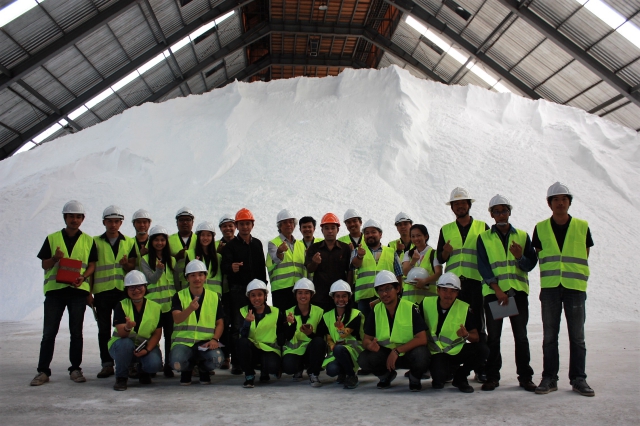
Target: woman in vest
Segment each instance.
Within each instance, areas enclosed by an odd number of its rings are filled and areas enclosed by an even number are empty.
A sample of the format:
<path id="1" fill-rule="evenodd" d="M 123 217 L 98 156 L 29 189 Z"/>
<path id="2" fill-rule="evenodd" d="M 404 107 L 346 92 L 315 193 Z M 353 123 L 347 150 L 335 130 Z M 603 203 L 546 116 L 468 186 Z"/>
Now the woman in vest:
<path id="1" fill-rule="evenodd" d="M 316 387 L 323 386 L 318 378 L 323 360 L 325 356 L 325 344 L 322 335 L 316 333 L 323 314 L 323 309 L 311 304 L 311 299 L 315 293 L 315 288 L 313 282 L 306 278 L 298 279 L 292 290 L 298 304 L 286 311 L 289 326 L 285 337 L 286 341 L 283 347 L 282 369 L 285 374 L 292 374 L 295 382 L 302 379 L 304 369 L 307 369 L 311 386 Z"/>
<path id="2" fill-rule="evenodd" d="M 116 382 L 113 387 L 114 390 L 123 391 L 127 389 L 128 374 L 130 365 L 137 361 L 139 365 L 139 383 L 144 384 L 151 384 L 151 374 L 157 372 L 162 365 L 162 355 L 158 345 L 161 335 L 160 321 L 161 315 L 161 305 L 145 298 L 147 290 L 147 281 L 143 273 L 133 270 L 125 276 L 124 282 L 127 298 L 123 299 L 114 309 L 113 332 L 112 336 L 108 343 L 109 353 L 115 362 L 115 370 Z"/>
<path id="3" fill-rule="evenodd" d="M 240 336 L 237 343 L 237 353 L 241 367 L 245 375 L 244 388 L 254 388 L 255 368 L 258 363 L 261 369 L 260 382 L 265 383 L 270 382 L 270 374 L 279 377 L 281 364 L 281 343 L 284 339 L 289 325 L 284 311 L 266 304 L 268 291 L 266 284 L 258 279 L 254 279 L 247 286 L 246 295 L 249 299 L 250 304 L 240 309 L 240 314 L 244 318 L 243 323 L 239 328 Z"/>
<path id="4" fill-rule="evenodd" d="M 405 252 L 402 265 L 404 275 L 408 277 L 403 283 L 403 290 L 402 297 L 406 300 L 419 305 L 426 296 L 435 296 L 437 293 L 434 285 L 442 274 L 442 267 L 436 256 L 436 251 L 428 245 L 429 235 L 426 226 L 421 224 L 413 224 L 410 229 L 411 242 L 415 247 Z M 428 277 L 424 278 L 416 278 L 414 283 L 408 276 L 410 272 L 414 268 L 422 268 L 428 273 Z"/>
<path id="5" fill-rule="evenodd" d="M 169 378 L 174 376 L 170 363 L 171 336 L 173 331 L 173 319 L 170 311 L 172 298 L 176 292 L 174 284 L 175 259 L 172 257 L 168 242 L 168 232 L 166 228 L 156 225 L 149 232 L 148 253 L 142 256 L 140 260 L 140 268 L 146 279 L 149 284 L 147 292 L 146 298 L 160 304 L 162 308 L 161 323 L 164 336 L 164 348 L 165 352 L 164 367 L 164 376 Z"/>
<path id="6" fill-rule="evenodd" d="M 191 260 L 200 260 L 206 265 L 208 273 L 205 283 L 205 289 L 216 292 L 220 297 L 222 293 L 221 255 L 217 253 L 215 246 L 215 226 L 210 222 L 202 222 L 196 228 L 196 243 L 194 248 L 186 251 L 186 261 L 187 265 Z"/>
<path id="7" fill-rule="evenodd" d="M 322 367 L 326 369 L 326 374 L 330 377 L 337 377 L 336 383 L 343 384 L 345 389 L 355 389 L 358 385 L 358 378 L 356 374 L 359 367 L 357 361 L 359 354 L 363 351 L 362 345 L 364 318 L 360 311 L 352 307 L 351 300 L 352 291 L 349 285 L 343 280 L 339 280 L 332 284 L 329 294 L 333 299 L 336 307 L 323 315 L 322 321 L 318 325 L 317 335 L 325 335 L 330 354 L 324 361 Z"/>
<path id="8" fill-rule="evenodd" d="M 201 384 L 211 385 L 210 372 L 219 367 L 224 358 L 219 343 L 224 327 L 223 312 L 218 294 L 205 288 L 205 283 L 208 271 L 204 263 L 198 260 L 193 260 L 185 267 L 185 273 L 189 286 L 173 296 L 171 309 L 174 322 L 174 328 L 172 336 L 171 357 L 174 369 L 181 372 L 180 385 L 191 385 L 193 368 L 198 365 L 199 373 L 199 380 Z"/>

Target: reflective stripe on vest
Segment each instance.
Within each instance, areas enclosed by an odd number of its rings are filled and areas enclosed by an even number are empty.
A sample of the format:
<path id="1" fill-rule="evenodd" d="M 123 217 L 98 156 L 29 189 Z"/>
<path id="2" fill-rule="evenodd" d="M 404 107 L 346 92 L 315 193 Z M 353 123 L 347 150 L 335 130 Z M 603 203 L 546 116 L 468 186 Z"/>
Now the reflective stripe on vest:
<path id="1" fill-rule="evenodd" d="M 185 248 L 185 252 L 189 250 L 195 250 L 197 237 L 193 233 L 191 234 L 189 246 L 183 248 L 183 242 L 179 234 L 176 233 L 169 236 L 169 244 L 171 255 L 175 257 L 179 251 Z M 175 284 L 176 290 L 179 291 L 188 287 L 188 282 L 184 274 L 186 256 L 181 259 L 176 261 L 175 270 L 178 280 Z"/>
<path id="2" fill-rule="evenodd" d="M 536 227 L 538 236 L 541 242 L 542 250 L 538 252 L 541 281 L 541 288 L 553 288 L 562 284 L 564 288 L 586 291 L 588 278 L 590 274 L 588 264 L 586 243 L 588 224 L 585 220 L 571 218 L 561 253 L 549 219 L 538 223 Z"/>
<path id="3" fill-rule="evenodd" d="M 263 317 L 259 322 L 257 326 L 255 320 L 251 322 L 249 334 L 249 339 L 257 348 L 265 351 L 274 352 L 280 356 L 281 352 L 280 347 L 277 343 L 277 334 L 276 334 L 279 311 L 277 307 L 270 307 L 271 312 Z M 245 306 L 239 310 L 244 319 L 248 313 L 249 306 Z"/>
<path id="4" fill-rule="evenodd" d="M 357 339 L 352 335 L 347 336 L 343 341 L 335 326 L 336 318 L 336 312 L 334 308 L 333 310 L 323 314 L 323 320 L 329 332 L 329 335 L 335 343 L 339 342 L 347 348 L 354 366 L 354 372 L 358 372 L 359 368 L 357 361 L 359 355 L 363 350 L 362 341 Z M 343 322 L 345 328 L 359 316 L 361 320 L 360 325 L 360 329 L 358 333 L 361 339 L 364 335 L 363 331 L 364 323 L 364 317 L 360 311 L 352 308 L 350 317 L 348 320 Z M 333 353 L 330 353 L 323 362 L 322 366 L 324 369 L 327 365 L 335 360 Z"/>
<path id="5" fill-rule="evenodd" d="M 408 342 L 414 338 L 413 329 L 413 322 L 412 311 L 415 307 L 414 304 L 401 298 L 398 303 L 394 318 L 392 331 L 391 332 L 386 308 L 383 303 L 378 303 L 374 308 L 376 331 L 376 337 L 379 345 L 392 349 L 402 345 Z"/>
<path id="6" fill-rule="evenodd" d="M 355 302 L 363 299 L 377 297 L 374 288 L 375 277 L 378 272 L 384 270 L 388 270 L 395 274 L 394 268 L 395 254 L 394 250 L 389 247 L 382 247 L 382 252 L 377 263 L 369 247 L 365 245 L 365 254 L 362 260 L 362 265 L 356 270 L 357 276 L 355 287 Z"/>
<path id="7" fill-rule="evenodd" d="M 177 344 L 184 344 L 187 346 L 192 346 L 197 342 L 213 339 L 216 326 L 216 315 L 218 308 L 219 298 L 216 292 L 208 292 L 204 289 L 203 295 L 200 299 L 201 306 L 199 320 L 196 319 L 195 311 L 190 314 L 186 320 L 181 323 L 174 323 L 171 349 Z M 178 294 L 183 311 L 189 306 L 192 301 L 191 294 L 188 287 L 178 292 Z"/>
<path id="8" fill-rule="evenodd" d="M 424 298 L 428 296 L 433 296 L 437 295 L 435 282 L 433 283 L 427 288 L 420 289 L 409 283 L 403 280 L 403 287 L 402 298 L 416 304 L 421 303 Z M 421 261 L 417 266 L 424 268 L 429 272 L 429 276 L 435 275 L 431 257 L 431 253 L 435 251 L 430 246 L 425 253 Z"/>
<path id="9" fill-rule="evenodd" d="M 158 326 L 162 309 L 160 305 L 151 300 L 147 300 L 142 315 L 142 320 L 139 326 L 137 334 L 132 328 L 132 330 L 127 338 L 133 340 L 135 346 L 140 345 L 143 341 L 151 338 Z M 134 309 L 131 299 L 127 298 L 120 302 L 126 318 L 134 319 Z M 114 327 L 112 336 L 108 343 L 108 349 L 110 349 L 113 343 L 120 338 L 116 327 Z"/>
<path id="10" fill-rule="evenodd" d="M 517 291 L 523 291 L 529 294 L 528 276 L 527 272 L 522 271 L 518 266 L 518 262 L 509 249 L 505 250 L 502 240 L 497 231 L 487 230 L 480 235 L 486 251 L 492 271 L 502 291 L 506 292 L 512 288 Z M 515 242 L 524 248 L 526 244 L 527 236 L 526 232 L 521 230 L 515 229 L 516 233 L 509 233 L 507 247 L 511 247 L 511 243 Z M 488 284 L 484 283 L 482 287 L 482 295 L 495 294 L 495 291 Z"/>
<path id="11" fill-rule="evenodd" d="M 173 274 L 170 268 L 166 264 L 164 271 L 156 283 L 153 284 L 149 283 L 147 289 L 146 298 L 155 302 L 161 305 L 163 313 L 169 312 L 171 308 L 171 301 L 176 292 Z M 149 255 L 144 255 L 141 260 L 141 264 L 143 261 L 148 266 L 149 259 Z M 175 265 L 175 261 L 173 258 L 172 261 Z"/>
<path id="12" fill-rule="evenodd" d="M 135 243 L 134 239 L 126 236 L 118 242 L 118 249 L 115 255 L 108 239 L 106 240 L 97 235 L 94 239 L 97 249 L 98 255 L 98 259 L 93 277 L 93 293 L 95 294 L 114 289 L 118 289 L 124 292 L 124 271 L 122 266 L 119 262 L 123 257 L 128 255 Z"/>
<path id="13" fill-rule="evenodd" d="M 88 265 L 88 261 L 93 243 L 93 238 L 88 235 L 83 233 L 80 235 L 73 248 L 71 254 L 69 254 L 61 231 L 49 234 L 47 238 L 50 248 L 52 254 L 54 255 L 58 246 L 63 253 L 65 258 L 68 258 L 81 261 L 82 265 L 80 270 L 80 274 L 84 273 Z M 48 291 L 66 288 L 77 288 L 69 284 L 56 282 L 56 278 L 59 267 L 59 263 L 56 262 L 52 268 L 44 272 L 44 282 L 43 289 L 45 296 Z M 89 292 L 91 288 L 87 279 L 77 289 Z"/>
<path id="14" fill-rule="evenodd" d="M 483 221 L 473 220 L 464 244 L 462 242 L 462 238 L 456 221 L 443 226 L 442 231 L 444 241 L 450 241 L 453 251 L 446 263 L 446 272 L 453 272 L 458 276 L 480 281 L 482 278 L 478 271 L 477 260 L 477 239 L 480 234 L 485 231 L 486 225 Z"/>
<path id="15" fill-rule="evenodd" d="M 214 292 L 218 293 L 218 295 L 222 295 L 222 274 L 221 269 L 222 256 L 216 252 L 218 264 L 216 275 L 212 276 L 212 270 L 211 272 L 212 263 L 210 262 L 208 266 L 208 271 L 206 280 L 204 284 L 205 288 Z M 185 258 L 185 263 L 188 264 L 192 260 L 196 259 L 195 249 L 186 251 Z"/>
<path id="16" fill-rule="evenodd" d="M 283 347 L 283 355 L 291 354 L 302 355 L 305 353 L 311 339 L 305 334 L 298 329 L 291 340 L 287 341 Z M 323 310 L 315 305 L 311 305 L 309 316 L 307 323 L 313 327 L 313 332 L 317 331 L 318 326 L 323 314 Z M 301 315 L 295 315 L 296 320 L 299 325 L 303 324 Z M 287 315 L 294 312 L 295 308 L 294 306 L 286 311 Z"/>
<path id="17" fill-rule="evenodd" d="M 435 335 L 437 328 L 439 319 L 438 306 L 439 297 L 428 297 L 423 300 L 422 309 L 425 320 L 429 331 L 428 346 L 431 354 L 442 353 L 453 355 L 458 354 L 464 345 L 465 340 L 457 336 L 457 331 L 460 327 L 460 324 L 465 324 L 469 306 L 470 305 L 458 299 L 455 300 L 449 311 L 443 324 L 439 335 Z"/>
<path id="18" fill-rule="evenodd" d="M 296 281 L 304 277 L 304 272 L 305 248 L 304 244 L 299 245 L 297 240 L 293 246 L 293 252 L 290 248 L 283 253 L 283 258 L 280 263 L 276 265 L 268 253 L 266 257 L 266 266 L 269 274 L 269 278 L 271 285 L 271 290 L 274 291 L 293 287 Z M 270 241 L 278 248 L 283 242 L 279 236 Z"/>

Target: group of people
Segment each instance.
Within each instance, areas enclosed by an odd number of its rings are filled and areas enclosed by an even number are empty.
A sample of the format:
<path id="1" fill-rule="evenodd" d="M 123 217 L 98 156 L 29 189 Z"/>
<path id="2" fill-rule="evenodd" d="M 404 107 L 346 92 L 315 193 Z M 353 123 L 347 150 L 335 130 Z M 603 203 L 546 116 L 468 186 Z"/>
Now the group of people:
<path id="1" fill-rule="evenodd" d="M 457 219 L 441 228 L 436 248 L 429 246 L 429 230 L 402 211 L 394 218 L 399 237 L 383 247 L 381 223 L 371 219 L 364 222 L 356 209 L 347 209 L 341 222 L 334 213 L 326 213 L 319 222 L 323 238 L 315 238 L 316 220 L 307 215 L 299 220 L 286 208 L 276 218 L 278 235 L 267 243 L 266 258 L 261 241 L 251 235 L 255 219 L 247 208 L 220 218 L 218 226 L 206 221 L 194 226 L 194 213 L 186 206 L 176 213 L 177 234 L 152 223 L 151 215 L 142 209 L 133 213 L 134 239 L 119 233 L 125 214 L 115 205 L 103 210 L 104 234 L 92 238 L 80 231 L 86 213 L 80 201 L 68 201 L 62 210 L 66 228 L 47 236 L 39 253 L 44 271 L 44 329 L 34 387 L 48 382 L 56 335 L 65 309 L 69 311 L 71 380 L 82 383 L 83 319 L 86 305 L 95 311 L 102 368 L 97 378 L 116 377 L 114 390 L 126 390 L 130 376 L 147 385 L 159 371 L 169 378 L 180 372 L 180 385 L 190 385 L 194 379 L 209 385 L 215 369 L 231 369 L 231 374 L 244 375 L 244 388 L 254 388 L 257 368 L 261 384 L 285 374 L 302 381 L 305 369 L 312 387 L 323 386 L 319 378 L 321 370 L 348 389 L 358 387 L 358 375 L 378 375 L 378 388 L 389 388 L 399 369 L 407 369 L 410 391 L 419 391 L 430 376 L 433 389 L 442 389 L 448 381 L 465 394 L 475 391 L 467 379 L 473 370 L 483 392 L 499 387 L 502 362 L 500 342 L 504 317 L 510 319 L 514 340 L 518 384 L 525 390 L 542 395 L 557 390 L 559 364 L 558 339 L 561 314 L 564 308 L 570 343 L 569 379 L 573 390 L 588 397 L 596 395 L 586 382 L 584 329 L 589 250 L 593 243 L 587 222 L 568 215 L 573 196 L 566 185 L 556 182 L 547 190 L 547 203 L 553 214 L 536 225 L 532 237 L 509 223 L 513 206 L 505 196 L 495 195 L 487 208 L 494 222 L 491 226 L 469 215 L 474 201 L 464 188 L 454 188 L 447 203 Z M 528 274 L 539 262 L 543 329 L 543 379 L 535 385 L 527 336 L 529 283 Z M 297 240 L 292 234 L 298 225 L 303 237 Z M 349 234 L 337 238 L 343 223 Z M 164 333 L 164 359 L 159 345 Z"/>

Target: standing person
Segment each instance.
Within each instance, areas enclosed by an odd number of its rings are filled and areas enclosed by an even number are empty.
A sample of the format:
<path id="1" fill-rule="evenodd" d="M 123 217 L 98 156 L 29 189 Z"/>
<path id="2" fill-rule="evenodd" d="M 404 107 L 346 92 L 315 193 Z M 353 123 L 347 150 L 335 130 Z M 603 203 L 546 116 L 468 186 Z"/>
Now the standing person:
<path id="1" fill-rule="evenodd" d="M 168 242 L 169 236 L 166 228 L 156 225 L 149 231 L 149 250 L 141 259 L 141 269 L 148 283 L 146 298 L 155 302 L 161 306 L 160 324 L 164 334 L 164 376 L 169 378 L 174 377 L 170 361 L 171 339 L 173 328 L 173 319 L 171 311 L 171 305 L 172 299 L 176 292 L 175 285 L 175 259 L 172 257 Z"/>
<path id="2" fill-rule="evenodd" d="M 438 297 L 426 297 L 422 303 L 422 312 L 429 332 L 428 345 L 431 356 L 430 372 L 432 377 L 432 388 L 437 389 L 442 389 L 446 380 L 453 375 L 452 385 L 464 393 L 473 393 L 474 389 L 469 385 L 467 377 L 477 362 L 477 347 L 475 343 L 479 341 L 475 317 L 470 315 L 469 304 L 457 298 L 461 290 L 460 279 L 453 273 L 447 272 L 442 275 L 438 281 L 437 286 Z"/>
<path id="3" fill-rule="evenodd" d="M 435 285 L 442 274 L 442 267 L 436 256 L 436 251 L 428 245 L 429 235 L 426 226 L 419 224 L 415 224 L 410 227 L 410 234 L 412 243 L 414 247 L 406 251 L 403 256 L 403 274 L 408 277 L 403 283 L 403 288 L 402 297 L 407 300 L 420 305 L 425 296 L 433 296 L 437 295 Z M 410 272 L 416 268 L 420 268 L 428 273 L 427 277 L 415 277 Z M 422 275 L 426 275 L 423 271 Z"/>
<path id="4" fill-rule="evenodd" d="M 231 363 L 231 358 L 235 351 L 235 347 L 231 341 L 231 324 L 233 316 L 231 309 L 231 303 L 229 303 L 229 285 L 227 275 L 222 273 L 222 301 L 225 318 L 225 330 L 220 340 L 224 345 L 222 349 L 225 356 L 225 360 L 219 369 L 230 369 Z M 222 255 L 223 249 L 235 236 L 236 230 L 234 216 L 230 214 L 224 214 L 219 220 L 219 228 L 222 235 L 220 239 L 216 241 L 216 249 L 218 254 Z M 220 268 L 222 271 L 222 265 L 220 261 Z"/>
<path id="5" fill-rule="evenodd" d="M 399 235 L 399 238 L 389 242 L 388 246 L 392 248 L 401 259 L 403 258 L 405 252 L 414 248 L 410 233 L 411 226 L 413 225 L 413 221 L 409 215 L 404 212 L 399 212 L 395 218 L 395 225 Z"/>
<path id="6" fill-rule="evenodd" d="M 185 261 L 187 264 L 192 260 L 201 260 L 207 266 L 208 272 L 205 284 L 205 289 L 216 292 L 221 298 L 222 294 L 222 283 L 221 260 L 222 256 L 218 254 L 215 248 L 215 226 L 210 222 L 202 222 L 196 228 L 196 243 L 195 248 L 187 251 L 185 255 Z"/>
<path id="7" fill-rule="evenodd" d="M 228 277 L 229 289 L 228 308 L 232 315 L 229 319 L 231 323 L 231 344 L 236 347 L 239 334 L 238 324 L 243 324 L 243 318 L 240 314 L 240 309 L 247 304 L 246 291 L 248 283 L 255 279 L 265 282 L 267 281 L 266 275 L 265 258 L 261 241 L 251 235 L 255 220 L 253 215 L 247 208 L 242 208 L 235 214 L 235 223 L 239 234 L 224 246 L 222 254 L 222 273 Z M 242 374 L 242 371 L 232 356 L 232 374 Z"/>
<path id="8" fill-rule="evenodd" d="M 487 380 L 482 386 L 482 390 L 490 391 L 499 386 L 500 374 L 502 363 L 500 344 L 503 322 L 503 318 L 495 320 L 489 304 L 497 300 L 500 305 L 508 305 L 510 297 L 514 298 L 518 314 L 509 318 L 515 343 L 515 355 L 519 386 L 532 393 L 537 386 L 532 382 L 533 371 L 530 365 L 530 355 L 527 328 L 529 313 L 528 293 L 529 295 L 528 272 L 534 268 L 537 262 L 537 256 L 527 233 L 512 226 L 508 221 L 513 207 L 507 198 L 498 194 L 490 200 L 489 211 L 496 224 L 489 230 L 481 233 L 477 241 L 478 261 L 479 270 L 484 280 L 483 291 L 488 339 L 489 354 L 486 368 Z"/>
<path id="9" fill-rule="evenodd" d="M 272 305 L 282 310 L 287 309 L 295 304 L 295 299 L 291 290 L 297 280 L 304 277 L 304 265 L 305 247 L 298 244 L 293 236 L 293 232 L 297 224 L 297 220 L 289 210 L 283 209 L 277 214 L 277 227 L 280 234 L 268 243 L 268 252 L 266 260 L 266 265 L 269 275 L 271 285 Z"/>
<path id="10" fill-rule="evenodd" d="M 313 275 L 312 279 L 316 292 L 314 298 L 314 303 L 325 311 L 331 310 L 335 305 L 330 295 L 330 289 L 333 283 L 339 280 L 347 281 L 350 264 L 351 251 L 348 244 L 336 239 L 340 225 L 338 217 L 332 213 L 327 213 L 322 217 L 320 227 L 325 240 L 312 244 L 306 252 L 305 264 L 306 270 Z"/>
<path id="11" fill-rule="evenodd" d="M 584 333 L 584 325 L 586 318 L 585 304 L 588 278 L 590 274 L 588 263 L 590 248 L 594 245 L 587 221 L 571 217 L 568 213 L 573 197 L 568 187 L 557 181 L 547 189 L 547 203 L 552 211 L 552 216 L 536 225 L 533 235 L 532 244 L 539 256 L 541 288 L 540 296 L 543 327 L 543 367 L 542 380 L 534 392 L 538 394 L 546 394 L 557 389 L 559 365 L 558 340 L 562 312 L 564 308 L 570 344 L 569 379 L 573 390 L 584 396 L 594 396 L 596 392 L 586 383 L 586 347 Z"/>
<path id="12" fill-rule="evenodd" d="M 299 240 L 299 243 L 303 244 L 306 251 L 314 243 L 322 241 L 322 239 L 314 237 L 317 222 L 313 217 L 309 216 L 303 216 L 299 221 L 299 228 L 301 233 L 303 237 L 302 240 Z"/>
<path id="13" fill-rule="evenodd" d="M 455 221 L 443 226 L 440 232 L 437 249 L 438 261 L 442 264 L 446 263 L 445 271 L 454 273 L 460 280 L 462 289 L 458 297 L 470 305 L 472 314 L 476 319 L 480 336 L 480 360 L 476 367 L 476 379 L 483 384 L 486 380 L 485 367 L 487 350 L 486 345 L 486 333 L 484 329 L 484 307 L 482 293 L 482 278 L 478 270 L 477 261 L 477 241 L 479 234 L 489 229 L 486 223 L 475 219 L 470 216 L 469 212 L 473 202 L 467 190 L 463 188 L 458 187 L 453 190 L 447 203 L 456 217 Z"/>
<path id="14" fill-rule="evenodd" d="M 139 209 L 133 213 L 132 222 L 134 228 L 136 232 L 135 239 L 135 243 L 133 246 L 132 251 L 129 255 L 130 267 L 134 268 L 139 270 L 141 257 L 148 253 L 148 241 L 149 237 L 148 233 L 151 226 L 152 219 L 150 214 L 147 210 Z"/>
<path id="15" fill-rule="evenodd" d="M 145 298 L 147 287 L 147 280 L 142 272 L 135 270 L 130 272 L 125 276 L 124 284 L 127 297 L 118 304 L 114 310 L 114 328 L 112 336 L 108 343 L 109 352 L 115 361 L 116 373 L 115 371 L 116 381 L 112 389 L 119 391 L 127 390 L 129 368 L 134 361 L 139 361 L 139 384 L 151 384 L 151 374 L 155 373 L 162 367 L 162 356 L 158 344 L 161 337 L 161 318 L 162 306 L 153 301 Z"/>
<path id="16" fill-rule="evenodd" d="M 293 290 L 297 303 L 286 311 L 288 326 L 285 338 L 286 342 L 283 346 L 282 369 L 285 374 L 293 375 L 294 381 L 302 380 L 303 374 L 306 367 L 311 386 L 316 387 L 323 386 L 318 377 L 325 356 L 326 348 L 323 335 L 317 333 L 318 325 L 322 318 L 323 310 L 317 306 L 310 304 L 315 292 L 314 284 L 308 278 L 302 278 L 295 283 Z"/>
<path id="17" fill-rule="evenodd" d="M 364 232 L 365 246 L 361 244 L 354 249 L 351 256 L 351 263 L 352 267 L 355 271 L 356 280 L 355 285 L 355 300 L 358 304 L 358 308 L 367 318 L 372 309 L 372 303 L 378 298 L 374 289 L 374 284 L 377 273 L 384 270 L 394 273 L 397 277 L 398 283 L 402 284 L 402 270 L 398 256 L 391 247 L 383 247 L 380 241 L 382 236 L 382 228 L 377 221 L 370 219 L 365 223 L 363 228 Z"/>
<path id="18" fill-rule="evenodd" d="M 171 357 L 174 369 L 181 373 L 180 385 L 191 385 L 193 368 L 198 365 L 200 384 L 207 385 L 211 384 L 210 372 L 218 368 L 223 361 L 223 355 L 219 347 L 219 341 L 224 328 L 223 311 L 219 302 L 218 293 L 204 289 L 208 271 L 204 263 L 198 260 L 193 260 L 185 267 L 185 274 L 190 286 L 173 295 L 172 304 L 172 314 L 174 321 L 174 326 L 172 338 Z"/>
<path id="19" fill-rule="evenodd" d="M 106 378 L 114 374 L 114 361 L 108 350 L 108 343 L 111 337 L 112 323 L 112 312 L 122 299 L 126 297 L 124 290 L 124 275 L 133 267 L 129 262 L 128 255 L 132 250 L 135 243 L 134 239 L 125 236 L 119 231 L 124 219 L 123 210 L 113 204 L 103 211 L 103 224 L 107 230 L 102 235 L 93 237 L 99 254 L 92 282 L 93 304 L 96 311 L 98 327 L 98 339 L 102 369 L 97 375 L 98 378 Z"/>
<path id="20" fill-rule="evenodd" d="M 377 385 L 378 389 L 386 389 L 390 387 L 392 381 L 397 377 L 396 368 L 406 368 L 410 369 L 409 380 L 409 390 L 416 392 L 422 389 L 420 379 L 427 370 L 429 365 L 429 353 L 426 346 L 427 339 L 425 322 L 418 311 L 417 306 L 399 297 L 401 288 L 396 276 L 391 272 L 384 270 L 375 275 L 375 289 L 380 298 L 382 303 L 378 303 L 366 319 L 364 327 L 363 352 L 359 355 L 358 362 L 362 369 L 373 372 L 380 380 Z"/>
<path id="21" fill-rule="evenodd" d="M 193 234 L 192 230 L 194 222 L 194 215 L 191 209 L 185 206 L 177 211 L 176 216 L 176 221 L 178 232 L 169 236 L 169 242 L 171 254 L 176 260 L 176 279 L 175 286 L 178 291 L 188 286 L 188 283 L 184 274 L 185 266 L 185 251 L 194 249 L 196 243 L 195 238 L 192 238 Z"/>
<path id="22" fill-rule="evenodd" d="M 39 386 L 49 381 L 51 374 L 50 364 L 53 358 L 55 341 L 65 308 L 68 312 L 70 337 L 69 356 L 70 365 L 69 369 L 70 379 L 77 383 L 86 382 L 81 369 L 83 345 L 83 323 L 86 306 L 90 301 L 90 289 L 88 278 L 94 271 L 98 256 L 94 240 L 79 229 L 85 219 L 85 210 L 82 204 L 74 199 L 64 205 L 62 211 L 65 228 L 47 236 L 37 256 L 41 261 L 41 265 L 44 272 L 44 311 L 43 332 L 36 375 L 31 382 L 31 386 Z M 70 283 L 58 281 L 59 266 L 62 259 L 72 259 L 81 262 L 77 278 Z"/>
<path id="23" fill-rule="evenodd" d="M 348 209 L 344 214 L 343 220 L 349 234 L 338 238 L 338 240 L 347 244 L 351 244 L 353 249 L 357 248 L 362 242 L 362 237 L 363 235 L 361 230 L 362 222 L 362 217 L 359 212 L 355 209 Z"/>

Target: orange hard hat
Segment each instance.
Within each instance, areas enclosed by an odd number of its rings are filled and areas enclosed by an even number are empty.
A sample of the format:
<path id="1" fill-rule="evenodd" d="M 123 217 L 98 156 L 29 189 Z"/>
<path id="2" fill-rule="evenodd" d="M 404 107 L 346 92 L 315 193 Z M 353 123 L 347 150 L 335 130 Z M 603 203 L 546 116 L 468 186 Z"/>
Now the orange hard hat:
<path id="1" fill-rule="evenodd" d="M 250 210 L 246 209 L 247 208 L 242 208 L 237 212 L 235 216 L 235 220 L 236 222 L 243 221 L 255 221 L 254 217 Z"/>
<path id="2" fill-rule="evenodd" d="M 321 221 L 320 226 L 322 226 L 326 224 L 334 224 L 338 226 L 339 227 L 340 226 L 340 222 L 338 218 L 335 214 L 331 213 L 327 213 L 322 217 Z"/>

